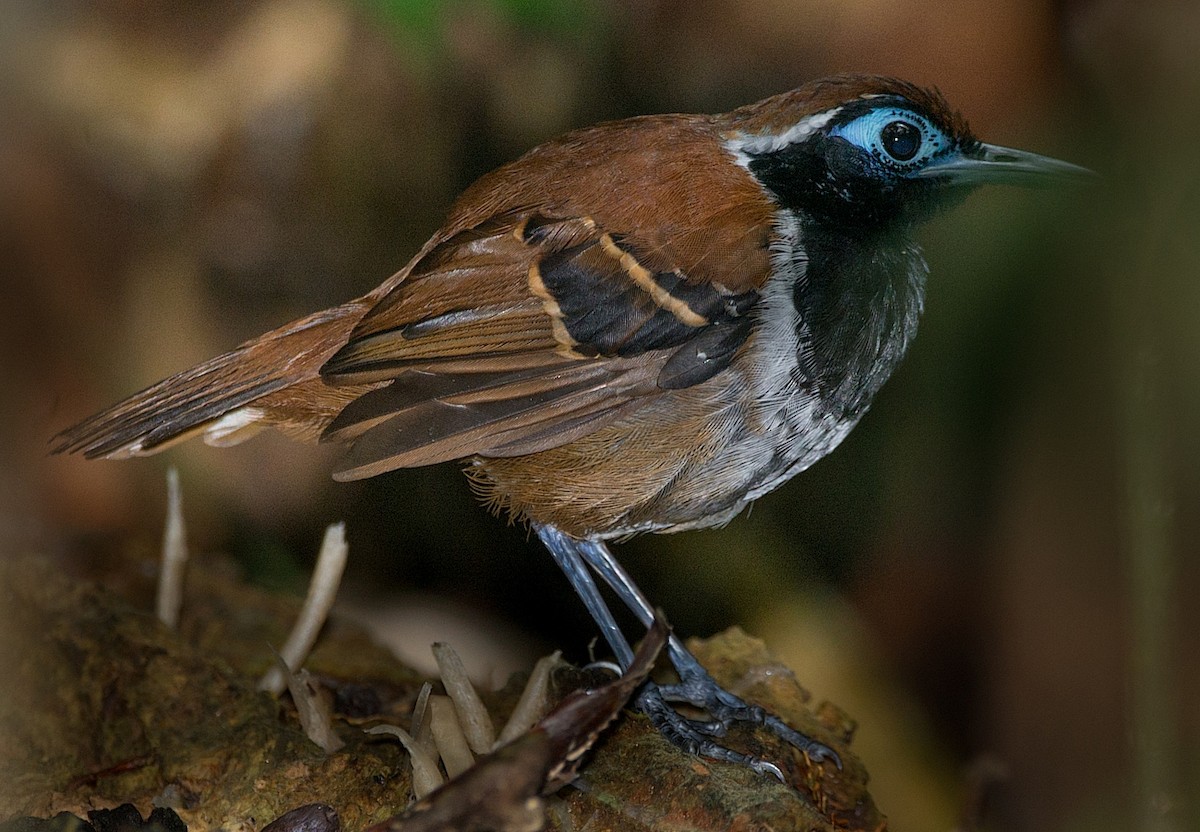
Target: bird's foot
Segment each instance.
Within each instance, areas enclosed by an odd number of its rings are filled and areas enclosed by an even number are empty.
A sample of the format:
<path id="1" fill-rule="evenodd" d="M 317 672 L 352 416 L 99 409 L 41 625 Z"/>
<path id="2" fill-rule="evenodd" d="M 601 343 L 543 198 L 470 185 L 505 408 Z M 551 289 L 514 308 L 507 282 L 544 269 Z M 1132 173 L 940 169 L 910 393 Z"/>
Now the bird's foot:
<path id="1" fill-rule="evenodd" d="M 720 686 L 689 652 L 673 652 L 672 659 L 681 678 L 679 683 L 667 685 L 646 684 L 637 699 L 638 704 L 664 736 L 678 747 L 701 756 L 743 764 L 763 773 L 770 773 L 784 781 L 781 770 L 770 762 L 726 748 L 713 739 L 725 735 L 730 727 L 738 723 L 762 726 L 804 754 L 807 759 L 817 764 L 828 761 L 841 770 L 841 759 L 831 748 L 797 731 L 759 706 L 748 703 Z M 708 720 L 689 719 L 680 714 L 670 703 L 685 703 L 701 710 L 708 716 Z"/>
<path id="2" fill-rule="evenodd" d="M 713 740 L 727 732 L 730 723 L 717 719 L 709 721 L 689 719 L 678 712 L 664 696 L 665 687 L 653 682 L 646 682 L 636 697 L 637 708 L 645 714 L 660 734 L 674 745 L 687 753 L 746 766 L 762 774 L 770 774 L 782 782 L 786 782 L 783 772 L 773 763 L 726 747 Z"/>

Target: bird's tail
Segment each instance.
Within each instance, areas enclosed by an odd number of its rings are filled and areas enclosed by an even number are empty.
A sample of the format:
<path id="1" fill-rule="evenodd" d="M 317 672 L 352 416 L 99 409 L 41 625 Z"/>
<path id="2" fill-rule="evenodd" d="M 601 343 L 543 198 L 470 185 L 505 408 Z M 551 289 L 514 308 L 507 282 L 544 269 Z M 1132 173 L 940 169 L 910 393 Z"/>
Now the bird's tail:
<path id="1" fill-rule="evenodd" d="M 298 438 L 314 440 L 348 401 L 369 387 L 331 387 L 320 380 L 319 369 L 346 341 L 367 308 L 363 301 L 355 301 L 305 317 L 248 342 L 235 349 L 157 383 L 57 435 L 51 440 L 53 453 L 82 453 L 85 457 L 117 459 L 152 454 L 192 436 L 201 435 L 209 444 L 226 445 L 238 443 L 265 427 L 277 427 Z"/>

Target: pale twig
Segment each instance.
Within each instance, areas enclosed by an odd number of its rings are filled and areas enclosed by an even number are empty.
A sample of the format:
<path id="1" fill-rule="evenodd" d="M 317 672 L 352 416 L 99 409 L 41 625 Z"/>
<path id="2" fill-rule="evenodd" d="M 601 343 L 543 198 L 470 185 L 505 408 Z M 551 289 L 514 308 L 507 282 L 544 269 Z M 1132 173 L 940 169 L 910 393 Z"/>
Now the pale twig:
<path id="1" fill-rule="evenodd" d="M 334 601 L 347 558 L 348 548 L 345 539 L 345 528 L 343 522 L 329 526 L 326 530 L 306 599 L 291 633 L 279 653 L 288 669 L 296 669 L 302 665 L 328 615 Z M 259 689 L 278 695 L 286 685 L 285 675 L 279 667 L 271 667 L 260 680 Z"/>
<path id="2" fill-rule="evenodd" d="M 333 729 L 331 709 L 328 701 L 324 698 L 307 670 L 301 669 L 294 672 L 287 670 L 285 674 L 287 686 L 295 704 L 301 725 L 309 739 L 319 746 L 327 753 L 332 753 L 342 748 L 345 744 Z"/>
<path id="3" fill-rule="evenodd" d="M 413 794 L 419 800 L 436 789 L 444 782 L 435 757 L 431 754 L 413 737 L 401 728 L 388 724 L 381 724 L 366 730 L 368 734 L 385 734 L 398 738 L 409 754 L 412 765 L 413 781 Z"/>
<path id="4" fill-rule="evenodd" d="M 156 614 L 160 621 L 170 629 L 177 628 L 180 614 L 184 578 L 188 556 L 186 540 L 186 531 L 182 511 L 180 482 L 177 468 L 171 467 L 167 472 L 167 515 L 163 538 L 160 569 L 156 600 Z"/>
<path id="5" fill-rule="evenodd" d="M 496 743 L 497 746 L 510 742 L 526 732 L 544 715 L 549 703 L 548 691 L 551 672 L 561 659 L 561 651 L 556 651 L 550 655 L 539 659 L 531 673 L 530 677 Z"/>
<path id="6" fill-rule="evenodd" d="M 470 768 L 475 761 L 459 723 L 455 707 L 448 696 L 430 696 L 429 703 L 432 715 L 431 722 L 431 730 L 448 777 L 453 778 Z"/>
<path id="7" fill-rule="evenodd" d="M 432 683 L 426 681 L 420 689 L 414 705 L 411 719 L 412 735 L 415 741 L 430 755 L 436 758 L 437 750 L 431 731 L 431 713 L 427 703 L 432 691 Z"/>
<path id="8" fill-rule="evenodd" d="M 447 643 L 439 642 L 432 645 L 432 650 L 440 671 L 443 684 L 454 706 L 467 741 L 473 751 L 479 755 L 491 751 L 495 743 L 495 730 L 490 717 L 470 680 L 461 658 Z"/>

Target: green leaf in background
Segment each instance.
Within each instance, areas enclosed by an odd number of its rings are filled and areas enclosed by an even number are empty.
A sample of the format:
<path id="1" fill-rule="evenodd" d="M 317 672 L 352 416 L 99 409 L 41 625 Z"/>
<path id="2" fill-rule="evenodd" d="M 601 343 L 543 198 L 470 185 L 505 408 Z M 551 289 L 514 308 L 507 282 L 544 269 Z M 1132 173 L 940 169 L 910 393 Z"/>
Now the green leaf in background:
<path id="1" fill-rule="evenodd" d="M 364 6 L 372 11 L 390 27 L 416 37 L 424 46 L 433 47 L 440 38 L 440 26 L 446 11 L 451 10 L 459 14 L 473 7 L 481 14 L 507 22 L 517 28 L 535 31 L 583 31 L 595 24 L 598 10 L 593 2 L 577 0 L 474 0 L 470 3 L 452 2 L 448 0 L 360 0 Z"/>

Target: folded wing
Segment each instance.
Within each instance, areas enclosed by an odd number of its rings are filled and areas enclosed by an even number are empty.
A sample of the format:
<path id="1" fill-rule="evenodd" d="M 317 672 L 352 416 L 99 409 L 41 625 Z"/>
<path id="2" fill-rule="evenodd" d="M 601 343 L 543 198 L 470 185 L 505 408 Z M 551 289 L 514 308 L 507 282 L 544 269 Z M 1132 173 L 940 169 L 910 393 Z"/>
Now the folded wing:
<path id="1" fill-rule="evenodd" d="M 710 285 L 695 283 L 667 264 L 645 264 L 634 247 L 586 217 L 551 218 L 536 214 L 511 214 L 452 238 L 431 250 L 362 321 L 344 346 L 321 370 L 330 385 L 384 384 L 352 401 L 327 428 L 324 438 L 354 442 L 340 479 L 360 478 L 387 470 L 471 456 L 515 456 L 556 447 L 591 432 L 674 387 L 701 382 L 724 367 L 749 330 L 748 310 L 757 294 L 728 295 Z M 711 349 L 687 349 L 696 342 Z"/>
<path id="2" fill-rule="evenodd" d="M 398 277 L 367 297 L 302 319 L 157 384 L 57 436 L 54 450 L 114 458 L 150 454 L 197 434 L 213 445 L 234 444 L 269 426 L 298 437 L 351 443 L 340 479 L 356 479 L 393 469 L 473 456 L 516 456 L 556 447 L 586 435 L 669 391 L 703 382 L 723 369 L 749 333 L 755 289 L 733 294 L 708 281 L 693 280 L 661 254 L 642 252 L 632 240 L 601 227 L 587 216 L 553 217 L 518 210 L 490 219 L 433 244 Z"/>

